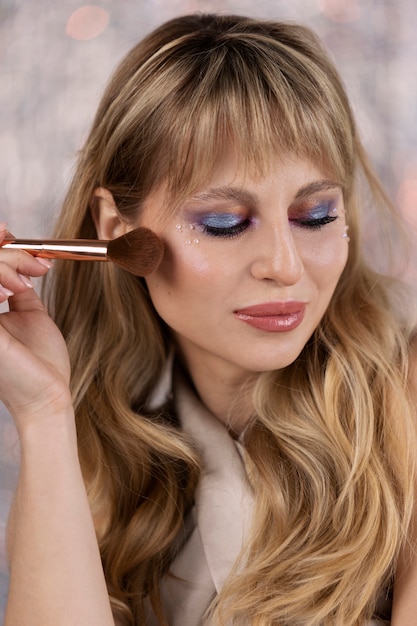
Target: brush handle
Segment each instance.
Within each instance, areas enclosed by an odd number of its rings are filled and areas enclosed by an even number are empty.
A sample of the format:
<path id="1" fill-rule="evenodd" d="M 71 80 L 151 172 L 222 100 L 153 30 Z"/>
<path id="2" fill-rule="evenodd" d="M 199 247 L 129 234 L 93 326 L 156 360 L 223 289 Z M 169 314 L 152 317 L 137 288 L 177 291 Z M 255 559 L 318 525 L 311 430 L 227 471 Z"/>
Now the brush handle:
<path id="1" fill-rule="evenodd" d="M 80 261 L 110 261 L 134 275 L 142 277 L 147 275 L 156 269 L 162 260 L 164 249 L 163 242 L 153 231 L 145 227 L 139 227 L 111 240 L 83 239 L 55 239 L 51 240 L 19 239 L 8 232 L 4 241 L 0 243 L 0 248 L 26 251 L 34 256 L 52 259 L 64 259 Z"/>
<path id="2" fill-rule="evenodd" d="M 107 261 L 108 241 L 100 240 L 77 239 L 69 240 L 41 240 L 23 239 L 7 238 L 0 244 L 0 248 L 7 249 L 23 250 L 35 256 L 52 259 L 62 259 L 96 261 Z"/>

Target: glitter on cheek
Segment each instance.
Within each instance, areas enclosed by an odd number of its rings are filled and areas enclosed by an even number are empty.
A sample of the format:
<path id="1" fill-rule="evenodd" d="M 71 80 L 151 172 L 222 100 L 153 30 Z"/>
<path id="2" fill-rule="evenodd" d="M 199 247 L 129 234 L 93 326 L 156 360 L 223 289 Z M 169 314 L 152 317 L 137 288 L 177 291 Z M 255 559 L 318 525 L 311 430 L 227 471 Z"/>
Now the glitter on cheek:
<path id="1" fill-rule="evenodd" d="M 187 238 L 184 242 L 186 246 L 187 245 L 191 245 L 192 243 L 197 244 L 201 241 L 197 238 L 192 239 L 192 240 Z M 182 224 L 178 222 L 175 226 L 176 231 L 181 234 L 184 232 L 184 228 Z M 194 224 L 189 224 L 188 229 L 192 231 L 196 228 Z"/>

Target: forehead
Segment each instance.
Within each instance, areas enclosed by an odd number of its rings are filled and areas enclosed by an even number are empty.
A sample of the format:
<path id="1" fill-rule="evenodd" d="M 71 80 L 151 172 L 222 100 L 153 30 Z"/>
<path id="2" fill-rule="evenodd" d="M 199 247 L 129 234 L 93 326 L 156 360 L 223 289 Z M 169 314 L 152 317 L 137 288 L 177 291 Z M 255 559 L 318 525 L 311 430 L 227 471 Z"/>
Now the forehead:
<path id="1" fill-rule="evenodd" d="M 332 190 L 341 190 L 342 186 L 334 173 L 313 163 L 309 159 L 296 156 L 291 153 L 277 153 L 270 160 L 266 168 L 252 168 L 240 158 L 236 151 L 229 146 L 224 152 L 207 177 L 198 179 L 198 184 L 189 189 L 189 193 L 176 196 L 171 193 L 167 183 L 162 184 L 149 194 L 143 206 L 142 219 L 146 222 L 162 226 L 166 223 L 167 218 L 178 214 L 184 206 L 197 204 L 228 203 L 232 201 L 239 204 L 251 206 L 260 203 L 263 198 L 273 201 L 279 195 L 285 203 Z"/>
<path id="2" fill-rule="evenodd" d="M 336 172 L 306 156 L 296 154 L 285 149 L 279 149 L 266 157 L 262 163 L 245 159 L 233 145 L 227 144 L 223 150 L 208 177 L 200 184 L 201 190 L 211 187 L 224 185 L 245 187 L 258 186 L 268 181 L 274 180 L 278 183 L 295 186 L 305 184 L 306 181 L 324 179 L 338 180 Z M 200 191 L 197 187 L 195 193 Z"/>

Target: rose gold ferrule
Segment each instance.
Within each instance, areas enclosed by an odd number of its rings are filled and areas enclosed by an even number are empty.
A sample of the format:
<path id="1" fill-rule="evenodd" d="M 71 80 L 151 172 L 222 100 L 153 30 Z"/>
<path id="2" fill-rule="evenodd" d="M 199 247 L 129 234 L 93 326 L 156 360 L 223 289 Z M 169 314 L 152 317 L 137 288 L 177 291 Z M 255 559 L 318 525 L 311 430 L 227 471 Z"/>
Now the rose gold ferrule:
<path id="1" fill-rule="evenodd" d="M 107 253 L 108 241 L 92 240 L 44 240 L 41 242 L 37 240 L 25 239 L 6 239 L 0 246 L 2 249 L 16 249 L 28 252 L 34 256 L 53 259 L 71 259 L 75 260 L 102 261 L 107 260 Z"/>

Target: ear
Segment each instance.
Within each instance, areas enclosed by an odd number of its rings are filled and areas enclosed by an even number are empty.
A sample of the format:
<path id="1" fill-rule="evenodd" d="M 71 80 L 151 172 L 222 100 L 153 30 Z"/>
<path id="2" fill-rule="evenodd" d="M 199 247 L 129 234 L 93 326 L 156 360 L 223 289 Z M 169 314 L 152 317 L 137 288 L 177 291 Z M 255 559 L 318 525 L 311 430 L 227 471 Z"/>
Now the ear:
<path id="1" fill-rule="evenodd" d="M 115 202 L 113 196 L 110 191 L 103 187 L 98 187 L 94 192 L 90 210 L 96 228 L 98 239 L 111 240 L 121 236 L 130 230 L 129 226 L 121 217 L 119 213 Z"/>

